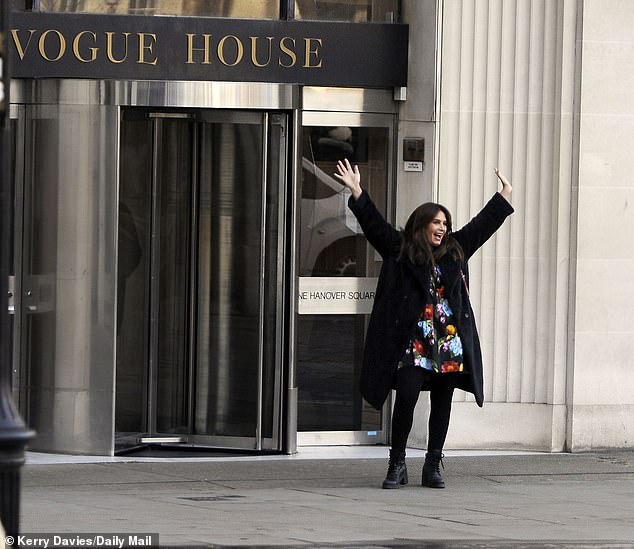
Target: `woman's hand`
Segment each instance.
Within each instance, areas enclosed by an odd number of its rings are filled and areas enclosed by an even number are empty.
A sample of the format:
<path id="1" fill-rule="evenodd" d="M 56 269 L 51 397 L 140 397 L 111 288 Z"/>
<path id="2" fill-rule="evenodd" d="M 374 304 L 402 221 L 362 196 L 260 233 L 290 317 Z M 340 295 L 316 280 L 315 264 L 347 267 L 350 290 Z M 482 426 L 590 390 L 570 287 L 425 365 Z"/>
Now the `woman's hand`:
<path id="1" fill-rule="evenodd" d="M 512 190 L 512 186 L 510 182 L 499 169 L 495 168 L 495 173 L 502 185 L 502 189 L 501 189 L 500 193 L 506 200 L 510 202 L 510 198 Z"/>
<path id="2" fill-rule="evenodd" d="M 354 165 L 354 170 L 346 158 L 343 162 L 340 159 L 337 164 L 337 173 L 334 174 L 337 179 L 346 187 L 350 190 L 354 199 L 357 200 L 362 193 L 362 189 L 360 185 L 360 173 L 357 165 Z"/>

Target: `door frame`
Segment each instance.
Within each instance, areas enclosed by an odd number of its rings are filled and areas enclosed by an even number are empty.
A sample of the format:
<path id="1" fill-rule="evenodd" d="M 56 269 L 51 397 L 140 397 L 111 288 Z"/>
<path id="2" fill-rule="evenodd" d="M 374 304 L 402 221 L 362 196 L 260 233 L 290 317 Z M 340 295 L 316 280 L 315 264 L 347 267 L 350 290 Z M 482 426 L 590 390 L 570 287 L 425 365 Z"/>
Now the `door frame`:
<path id="1" fill-rule="evenodd" d="M 334 110 L 322 111 L 303 111 L 301 118 L 299 132 L 305 127 L 317 126 L 382 127 L 387 128 L 388 132 L 387 170 L 388 178 L 386 192 L 387 219 L 393 218 L 396 162 L 395 161 L 395 136 L 398 130 L 397 126 L 398 122 L 394 113 L 384 112 L 338 112 Z M 388 442 L 391 416 L 391 394 L 381 410 L 381 429 L 377 431 L 360 430 L 356 431 L 297 431 L 297 446 L 361 445 L 366 444 L 384 444 Z M 295 232 L 298 242 L 301 221 L 298 214 L 295 224 Z M 301 154 L 296 157 L 299 166 L 298 170 L 301 171 Z M 296 263 L 300 262 L 298 253 Z M 297 186 L 301 186 L 301 178 Z M 309 91 L 315 94 L 315 89 Z M 296 309 L 295 314 L 300 315 Z"/>
<path id="2" fill-rule="evenodd" d="M 14 252 L 12 270 L 9 279 L 9 311 L 13 321 L 12 355 L 12 390 L 16 403 L 20 409 L 25 410 L 27 394 L 26 388 L 27 384 L 25 378 L 27 374 L 26 368 L 22 368 L 20 362 L 21 357 L 26 352 L 25 341 L 22 337 L 23 322 L 22 295 L 22 278 L 23 244 L 24 232 L 29 228 L 24 226 L 24 210 L 25 160 L 25 110 L 25 106 L 11 104 L 10 109 L 10 123 L 14 124 L 12 145 L 13 149 L 12 162 L 10 176 L 13 176 L 14 202 L 13 247 Z"/>
<path id="3" fill-rule="evenodd" d="M 146 316 L 148 334 L 147 379 L 145 385 L 145 420 L 147 432 L 138 434 L 138 444 L 174 444 L 191 446 L 262 451 L 280 451 L 282 447 L 282 388 L 284 356 L 285 318 L 288 278 L 286 271 L 286 261 L 288 240 L 286 221 L 289 202 L 287 196 L 289 134 L 288 129 L 288 113 L 281 111 L 190 109 L 169 110 L 157 108 L 144 109 L 152 121 L 153 157 L 159 158 L 162 119 L 188 119 L 192 121 L 193 147 L 190 188 L 191 198 L 190 214 L 189 307 L 187 323 L 188 341 L 187 377 L 188 433 L 182 434 L 164 433 L 157 428 L 156 417 L 158 373 L 157 360 L 157 325 L 152 314 Z M 198 286 L 199 178 L 200 131 L 206 123 L 250 124 L 260 126 L 262 132 L 260 224 L 258 287 L 258 336 L 256 426 L 253 436 L 227 436 L 194 434 L 196 365 L 196 329 L 198 318 L 196 307 Z M 157 306 L 158 267 L 159 230 L 157 223 L 161 197 L 158 189 L 158 164 L 153 161 L 150 204 L 151 246 L 150 266 L 145 283 L 151 285 L 149 310 L 156 310 Z M 265 388 L 264 363 L 265 359 L 264 326 L 267 302 L 274 303 L 275 315 L 273 371 L 269 376 L 272 387 Z M 270 436 L 264 436 L 264 390 L 272 391 Z M 275 257 L 267 257 L 267 228 L 276 227 L 277 243 Z M 281 295 L 271 295 L 267 287 L 267 261 L 274 265 L 274 288 L 281 288 Z M 269 203 L 267 190 L 275 182 L 274 199 Z M 268 212 L 271 202 L 278 217 L 269 219 Z M 127 445 L 122 451 L 130 449 Z"/>

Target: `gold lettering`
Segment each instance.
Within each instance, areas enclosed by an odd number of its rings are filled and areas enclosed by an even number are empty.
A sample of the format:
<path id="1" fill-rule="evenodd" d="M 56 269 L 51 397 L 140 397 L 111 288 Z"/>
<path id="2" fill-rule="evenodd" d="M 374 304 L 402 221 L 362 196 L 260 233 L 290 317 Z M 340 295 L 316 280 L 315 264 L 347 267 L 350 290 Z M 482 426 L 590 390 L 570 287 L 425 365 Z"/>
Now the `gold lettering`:
<path id="1" fill-rule="evenodd" d="M 293 49 L 295 45 L 295 39 L 288 37 L 283 37 L 280 41 L 280 50 L 290 58 L 290 64 L 284 64 L 281 58 L 278 61 L 279 66 L 283 67 L 288 68 L 295 66 L 297 59 L 296 54 Z M 287 46 L 285 42 L 288 40 L 292 42 L 292 46 Z"/>
<path id="2" fill-rule="evenodd" d="M 138 33 L 139 41 L 139 45 L 138 64 L 144 64 L 157 65 L 157 58 L 155 57 L 151 60 L 146 60 L 145 56 L 147 51 L 148 53 L 153 55 L 153 47 L 157 40 L 156 34 L 152 33 L 145 33 L 141 32 L 143 33 Z M 150 38 L 150 40 L 146 45 L 145 39 Z"/>
<path id="3" fill-rule="evenodd" d="M 259 67 L 264 67 L 268 66 L 271 60 L 271 53 L 272 49 L 271 45 L 274 37 L 266 37 L 268 44 L 268 56 L 266 62 L 262 64 L 258 62 L 257 55 L 257 43 L 259 37 L 251 36 L 251 59 L 254 66 Z"/>
<path id="4" fill-rule="evenodd" d="M 319 58 L 319 50 L 322 45 L 322 39 L 310 38 L 305 38 L 305 62 L 303 66 L 305 68 L 321 68 L 323 62 Z M 314 65 L 310 63 L 312 54 L 315 56 L 315 60 L 319 59 L 318 64 Z M 311 46 L 313 42 L 317 42 L 317 44 L 314 50 Z"/>
<path id="5" fill-rule="evenodd" d="M 20 39 L 18 35 L 19 29 L 12 29 L 11 32 L 15 46 L 19 56 L 20 60 L 23 60 L 26 52 L 27 51 L 33 36 L 36 31 L 35 29 L 30 29 L 28 39 L 25 46 L 23 46 Z"/>
<path id="6" fill-rule="evenodd" d="M 124 36 L 125 53 L 122 59 L 115 59 L 113 52 L 113 32 L 106 32 L 107 41 L 106 44 L 106 52 L 107 58 L 110 62 L 115 64 L 122 63 L 127 59 L 128 55 L 128 39 L 131 33 L 125 32 L 121 34 Z"/>
<path id="7" fill-rule="evenodd" d="M 64 37 L 61 32 L 53 29 L 49 29 L 42 33 L 39 40 L 39 50 L 41 57 L 50 62 L 55 61 L 59 61 L 63 56 L 65 52 L 66 48 L 66 41 Z M 59 49 L 57 55 L 53 57 L 49 57 L 46 52 L 45 47 L 46 37 L 51 33 L 57 35 L 59 42 Z"/>
<path id="8" fill-rule="evenodd" d="M 197 35 L 188 33 L 187 36 L 188 40 L 187 47 L 188 54 L 186 64 L 194 64 L 193 55 L 194 51 L 204 51 L 204 56 L 202 64 L 210 64 L 210 39 L 212 35 L 208 34 L 203 34 L 204 40 L 204 48 L 193 48 L 193 38 Z"/>
<path id="9" fill-rule="evenodd" d="M 75 37 L 73 41 L 73 51 L 76 58 L 80 61 L 85 63 L 93 61 L 96 59 L 98 51 L 99 51 L 98 47 L 89 47 L 88 49 L 90 52 L 90 57 L 86 59 L 82 57 L 79 48 L 79 43 L 81 39 L 84 35 L 88 35 L 92 37 L 93 41 L 96 42 L 96 35 L 94 32 L 86 31 L 80 31 Z"/>
<path id="10" fill-rule="evenodd" d="M 218 57 L 223 64 L 227 66 L 235 66 L 241 62 L 243 55 L 243 47 L 242 43 L 239 38 L 233 35 L 227 35 L 222 38 L 219 43 L 217 49 Z M 226 41 L 230 38 L 234 40 L 236 44 L 237 49 L 236 60 L 232 63 L 227 62 L 224 53 L 224 45 Z"/>

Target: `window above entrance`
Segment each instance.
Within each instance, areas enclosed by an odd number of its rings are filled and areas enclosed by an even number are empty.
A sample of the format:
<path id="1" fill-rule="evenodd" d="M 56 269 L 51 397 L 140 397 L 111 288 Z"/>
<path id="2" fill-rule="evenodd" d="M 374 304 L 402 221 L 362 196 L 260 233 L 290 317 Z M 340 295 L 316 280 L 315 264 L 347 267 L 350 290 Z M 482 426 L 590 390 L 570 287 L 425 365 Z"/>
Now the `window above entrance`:
<path id="1" fill-rule="evenodd" d="M 207 0 L 13 0 L 13 9 L 30 9 L 34 11 L 51 12 L 147 15 L 197 16 L 208 17 L 226 17 L 252 19 L 291 19 L 360 22 L 398 22 L 400 0 L 217 0 L 213 1 Z"/>
<path id="2" fill-rule="evenodd" d="M 399 8 L 400 0 L 295 0 L 295 19 L 361 22 L 381 22 L 386 23 L 398 21 Z"/>
<path id="3" fill-rule="evenodd" d="M 280 12 L 280 0 L 218 0 L 214 1 L 204 0 L 32 0 L 34 11 L 38 11 L 112 14 L 198 16 L 247 18 L 260 19 L 278 19 Z"/>

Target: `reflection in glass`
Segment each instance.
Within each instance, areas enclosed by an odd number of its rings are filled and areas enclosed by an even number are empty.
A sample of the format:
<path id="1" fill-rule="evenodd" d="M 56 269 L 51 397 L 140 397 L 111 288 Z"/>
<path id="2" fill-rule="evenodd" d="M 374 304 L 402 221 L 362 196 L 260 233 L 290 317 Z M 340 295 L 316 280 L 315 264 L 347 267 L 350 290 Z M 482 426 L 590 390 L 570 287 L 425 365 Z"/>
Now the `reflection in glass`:
<path id="1" fill-rule="evenodd" d="M 196 16 L 264 19 L 280 19 L 280 4 L 287 0 L 35 0 L 33 9 L 45 12 L 101 13 L 110 14 Z M 294 0 L 295 19 L 331 21 L 366 22 L 394 22 L 398 20 L 399 8 L 399 0 Z M 11 0 L 16 4 L 16 9 L 24 9 L 24 1 Z"/>
<path id="2" fill-rule="evenodd" d="M 298 371 L 297 375 L 299 392 L 298 421 L 298 431 L 357 431 L 364 430 L 377 431 L 381 429 L 381 413 L 370 406 L 362 399 L 358 389 L 363 347 L 366 315 L 299 315 L 298 320 Z"/>
<path id="3" fill-rule="evenodd" d="M 148 377 L 147 362 L 153 360 L 156 373 L 155 427 L 161 433 L 187 433 L 189 418 L 189 289 L 191 220 L 192 150 L 193 131 L 187 120 L 161 120 L 153 122 L 146 118 L 127 115 L 122 128 L 122 151 L 119 211 L 117 333 L 117 358 L 115 430 L 119 433 L 145 432 L 146 428 L 146 414 Z M 157 155 L 153 160 L 153 141 Z"/>
<path id="4" fill-rule="evenodd" d="M 39 0 L 39 11 L 54 12 L 73 12 L 142 15 L 162 15 L 205 16 L 244 18 L 275 19 L 279 18 L 279 0 Z"/>
<path id="5" fill-rule="evenodd" d="M 115 433 L 139 433 L 145 431 L 145 395 L 148 332 L 146 327 L 149 293 L 146 289 L 146 277 L 150 267 L 150 202 L 152 194 L 152 126 L 146 118 L 131 119 L 125 118 L 121 132 L 121 160 L 119 202 L 119 218 L 117 316 L 117 349 Z"/>
<path id="6" fill-rule="evenodd" d="M 202 135 L 199 228 L 197 361 L 194 434 L 255 437 L 256 432 L 258 392 L 260 274 L 261 174 L 262 125 L 234 124 L 214 124 L 205 127 Z"/>
<path id="7" fill-rule="evenodd" d="M 244 437 L 255 437 L 258 414 L 258 389 L 260 350 L 260 300 L 263 129 L 259 115 L 252 124 L 216 123 L 198 124 L 187 118 L 149 118 L 144 111 L 129 110 L 125 113 L 122 131 L 121 179 L 119 217 L 117 398 L 116 430 L 119 435 L 144 432 L 153 425 L 157 433 Z M 275 361 L 277 222 L 277 185 L 270 183 L 267 215 L 271 223 L 267 236 L 270 257 L 265 278 L 273 297 L 266 302 L 265 317 L 273 332 L 264 356 L 264 400 L 271 406 L 264 411 L 264 436 L 271 436 Z M 192 261 L 192 234 L 197 234 L 197 260 Z M 197 209 L 192 202 L 198 196 Z M 155 417 L 147 417 L 149 409 Z"/>
<path id="8" fill-rule="evenodd" d="M 119 212 L 116 434 L 120 448 L 135 442 L 135 433 L 198 435 L 204 444 L 250 447 L 258 436 L 273 440 L 279 415 L 280 295 L 279 240 L 284 228 L 280 217 L 278 181 L 284 153 L 281 149 L 284 133 L 281 125 L 271 124 L 267 168 L 268 180 L 264 197 L 263 172 L 264 132 L 262 114 L 254 113 L 220 117 L 227 121 L 212 121 L 185 113 L 157 113 L 135 108 L 124 110 L 121 133 L 121 176 Z M 264 234 L 262 214 L 266 214 Z"/>
<path id="9" fill-rule="evenodd" d="M 361 22 L 393 22 L 398 20 L 398 14 L 399 0 L 295 0 L 295 19 Z"/>
<path id="10" fill-rule="evenodd" d="M 34 312 L 26 316 L 26 336 L 28 340 L 28 349 L 25 354 L 24 382 L 26 386 L 26 397 L 21 412 L 30 427 L 37 429 L 39 437 L 51 437 L 55 430 L 54 403 L 56 377 L 60 376 L 59 371 L 65 366 L 69 369 L 69 365 L 56 362 L 56 345 L 63 322 L 56 322 L 56 287 L 61 263 L 58 252 L 60 227 L 59 212 L 61 208 L 59 204 L 60 198 L 59 159 L 50 143 L 58 143 L 61 133 L 58 121 L 52 117 L 42 120 L 32 120 L 32 177 L 27 182 L 28 188 L 25 192 L 30 198 L 29 212 L 31 217 L 26 227 L 25 278 L 25 290 L 36 296 L 25 299 L 26 310 Z M 49 299 L 44 307 L 39 302 L 39 288 L 41 283 Z M 77 297 L 74 291 L 68 290 L 69 298 Z"/>
<path id="11" fill-rule="evenodd" d="M 374 254 L 368 255 L 369 248 L 357 222 L 347 207 L 347 202 L 350 195 L 332 175 L 339 159 L 348 158 L 351 163 L 358 165 L 364 185 L 381 211 L 385 211 L 387 168 L 388 161 L 387 154 L 388 128 L 338 127 L 304 127 L 303 132 L 302 185 L 301 193 L 300 276 L 378 276 L 379 263 L 375 261 Z"/>
<path id="12" fill-rule="evenodd" d="M 155 323 L 157 352 L 153 358 L 157 372 L 156 399 L 156 430 L 162 433 L 187 433 L 189 429 L 189 297 L 190 287 L 189 283 L 191 238 L 191 204 L 193 132 L 189 121 L 165 119 L 158 124 L 162 130 L 157 149 L 157 178 L 158 198 L 156 206 L 159 216 L 153 223 L 154 238 L 153 251 L 158 257 L 153 262 L 153 269 L 158 268 L 158 283 L 152 287 L 158 295 L 153 299 L 153 319 Z"/>
<path id="13" fill-rule="evenodd" d="M 303 127 L 303 142 L 300 235 L 300 276 L 325 277 L 347 276 L 376 277 L 381 269 L 380 257 L 371 249 L 355 219 L 347 208 L 349 194 L 333 176 L 337 160 L 346 158 L 359 166 L 364 188 L 368 190 L 380 210 L 385 214 L 387 194 L 389 131 L 387 127 Z M 298 431 L 377 431 L 381 429 L 381 414 L 362 400 L 358 389 L 366 323 L 369 315 L 352 314 L 348 315 L 298 315 Z"/>

